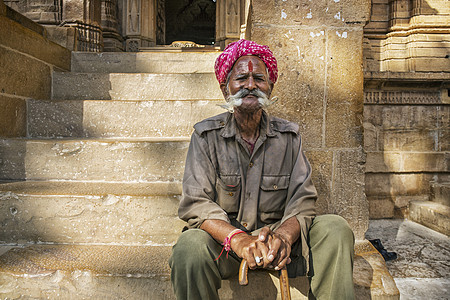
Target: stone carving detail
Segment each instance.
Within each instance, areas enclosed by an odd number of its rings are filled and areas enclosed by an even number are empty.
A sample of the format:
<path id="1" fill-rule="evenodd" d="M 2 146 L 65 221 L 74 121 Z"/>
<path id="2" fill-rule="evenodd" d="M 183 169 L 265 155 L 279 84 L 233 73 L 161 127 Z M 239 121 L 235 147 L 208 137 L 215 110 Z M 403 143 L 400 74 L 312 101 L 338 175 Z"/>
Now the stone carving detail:
<path id="1" fill-rule="evenodd" d="M 103 52 L 103 46 L 102 31 L 100 27 L 95 25 L 87 24 L 79 22 L 74 22 L 69 24 L 67 23 L 63 25 L 66 27 L 71 27 L 75 28 L 76 32 L 76 44 L 75 49 L 76 51 L 97 52 Z"/>
<path id="2" fill-rule="evenodd" d="M 366 91 L 364 94 L 364 103 L 367 104 L 442 104 L 440 92 L 411 91 Z"/>
<path id="3" fill-rule="evenodd" d="M 36 22 L 41 24 L 52 25 L 56 25 L 60 24 L 61 20 L 62 7 L 61 4 L 62 1 L 58 0 L 4 0 L 4 3 L 15 10 L 23 14 L 27 17 Z"/>
<path id="4" fill-rule="evenodd" d="M 165 13 L 165 0 L 157 0 L 156 24 L 156 43 L 160 45 L 164 45 L 165 43 L 165 30 L 166 26 Z"/>
<path id="5" fill-rule="evenodd" d="M 139 40 L 127 40 L 127 46 L 126 51 L 129 52 L 138 52 L 139 50 Z"/>
<path id="6" fill-rule="evenodd" d="M 139 0 L 128 0 L 127 11 L 127 34 L 139 34 L 140 30 L 140 23 L 141 5 L 141 1 Z"/>

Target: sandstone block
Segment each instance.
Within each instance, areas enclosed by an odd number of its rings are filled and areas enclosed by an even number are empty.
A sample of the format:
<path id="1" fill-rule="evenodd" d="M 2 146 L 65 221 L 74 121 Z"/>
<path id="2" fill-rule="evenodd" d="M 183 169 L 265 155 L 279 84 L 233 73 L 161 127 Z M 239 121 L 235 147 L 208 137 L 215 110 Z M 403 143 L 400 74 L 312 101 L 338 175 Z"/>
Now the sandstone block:
<path id="1" fill-rule="evenodd" d="M 408 62 L 411 71 L 422 72 L 448 72 L 449 69 L 450 71 L 450 58 L 440 57 L 434 57 L 431 59 L 428 57 L 424 58 L 416 57 L 415 58 L 411 58 Z"/>
<path id="2" fill-rule="evenodd" d="M 429 151 L 434 151 L 437 147 L 436 143 L 438 135 L 438 132 L 434 130 L 397 130 L 395 131 L 386 131 L 383 133 L 383 137 L 380 141 L 380 145 L 379 149 L 386 151 L 418 151 L 422 152 Z"/>
<path id="3" fill-rule="evenodd" d="M 46 195 L 24 194 L 19 194 L 8 192 L 0 192 L 0 223 L 2 227 L 0 234 L 0 242 L 10 244 L 39 243 L 105 243 L 143 245 L 165 245 L 174 243 L 186 223 L 177 218 L 179 195 L 169 196 L 136 196 L 108 194 L 104 195 Z"/>
<path id="4" fill-rule="evenodd" d="M 29 55 L 47 63 L 47 64 L 54 65 L 64 70 L 70 70 L 70 62 L 71 58 L 70 51 L 56 44 L 45 38 L 40 34 L 30 30 L 11 20 L 2 16 L 0 18 L 0 29 L 1 27 L 0 36 L 1 44 L 8 47 Z M 27 65 L 26 61 L 21 67 Z M 28 67 L 27 69 L 31 71 Z"/>
<path id="5" fill-rule="evenodd" d="M 327 68 L 327 92 L 326 125 L 326 147 L 352 148 L 362 145 L 363 91 L 363 75 L 362 64 L 357 62 L 362 62 L 362 37 L 363 33 L 362 29 L 352 28 L 344 31 L 336 30 L 327 32 L 329 54 Z"/>
<path id="6" fill-rule="evenodd" d="M 357 23 L 364 24 L 369 20 L 370 14 L 370 2 L 363 0 L 356 0 L 345 4 L 334 1 L 299 2 L 291 1 L 281 1 L 267 2 L 261 1 L 252 3 L 253 8 L 252 13 L 252 24 L 270 24 L 286 26 L 321 26 L 325 24 L 329 26 L 344 27 L 349 23 Z"/>
<path id="7" fill-rule="evenodd" d="M 108 140 L 0 140 L 0 152 L 2 160 L 0 167 L 0 179 L 56 180 L 85 180 L 146 182 L 153 181 L 176 181 L 182 178 L 188 145 L 188 140 L 146 139 L 148 140 L 124 140 L 120 141 Z"/>
<path id="8" fill-rule="evenodd" d="M 390 218 L 394 217 L 394 208 L 395 210 L 393 198 L 387 197 L 369 197 L 368 195 L 369 209 L 369 218 L 372 219 L 377 219 Z"/>
<path id="9" fill-rule="evenodd" d="M 165 137 L 190 137 L 194 124 L 208 117 L 224 112 L 225 110 L 219 107 L 224 101 L 116 101 L 112 100 L 106 101 L 79 101 L 75 100 L 55 101 L 39 101 L 29 100 L 30 113 L 28 133 L 33 137 Z"/>
<path id="10" fill-rule="evenodd" d="M 219 54 L 218 52 L 184 52 L 180 53 L 158 52 L 117 53 L 110 52 L 100 53 L 72 52 L 72 72 L 89 73 L 156 73 L 160 74 L 167 73 L 210 73 L 214 72 L 214 63 Z"/>
<path id="11" fill-rule="evenodd" d="M 115 73 L 111 74 L 81 73 L 53 73 L 53 99 L 68 100 L 188 100 L 213 100 L 224 99 L 214 75 L 209 73 L 203 74 L 125 74 Z"/>
<path id="12" fill-rule="evenodd" d="M 406 174 L 366 173 L 365 180 L 365 190 L 367 196 L 395 196 L 393 197 L 402 196 L 426 195 L 430 192 L 429 181 L 432 180 L 433 174 L 414 173 Z"/>
<path id="13" fill-rule="evenodd" d="M 414 106 L 410 105 L 398 106 L 389 106 L 385 105 L 376 110 L 372 109 L 372 113 L 381 113 L 380 116 L 382 123 L 383 130 L 391 129 L 394 130 L 417 130 L 436 129 L 441 127 L 442 121 L 441 121 L 445 116 L 445 111 L 449 110 L 438 106 L 428 106 L 422 105 Z"/>
<path id="14" fill-rule="evenodd" d="M 306 151 L 305 153 L 309 160 L 312 167 L 312 171 L 313 181 L 316 188 L 318 192 L 318 199 L 316 203 L 318 208 L 318 214 L 324 214 L 333 212 L 333 208 L 329 207 L 330 199 L 332 192 L 333 181 L 332 177 L 333 161 L 333 151 L 320 151 L 318 150 L 314 151 Z"/>
<path id="15" fill-rule="evenodd" d="M 35 245 L 25 248 L 14 248 L 0 257 L 0 277 L 3 283 L 0 295 L 7 298 L 28 297 L 40 297 L 68 299 L 78 297 L 93 299 L 105 298 L 110 299 L 137 298 L 142 299 L 174 299 L 170 281 L 170 271 L 167 263 L 171 250 L 166 246 L 129 246 L 107 245 Z M 355 266 L 354 270 L 355 292 L 357 299 L 399 299 L 399 293 L 392 278 L 387 270 L 383 259 L 368 241 L 358 241 L 355 246 Z M 222 287 L 219 291 L 220 299 L 251 299 L 280 298 L 278 274 L 260 270 L 250 271 L 248 287 L 239 286 L 236 276 L 222 282 Z M 309 286 L 307 277 L 300 277 L 289 280 L 292 299 L 306 299 Z"/>
<path id="16" fill-rule="evenodd" d="M 270 112 L 277 116 L 296 122 L 300 124 L 300 131 L 303 137 L 305 149 L 323 147 L 323 118 L 325 82 L 325 32 L 322 27 L 317 29 L 269 28 L 262 27 L 253 33 L 252 39 L 260 43 L 269 45 L 277 58 L 280 71 L 273 95 L 278 97 L 279 101 L 270 108 Z"/>
<path id="17" fill-rule="evenodd" d="M 395 173 L 408 172 L 448 172 L 448 154 L 445 152 L 394 152 L 387 151 L 383 152 L 367 152 L 367 159 L 366 168 L 367 172 L 391 172 Z"/>
<path id="18" fill-rule="evenodd" d="M 26 101 L 17 98 L 7 97 L 0 94 L 0 107 L 3 107 L 0 111 L 0 137 L 22 137 L 26 136 L 26 120 L 27 116 Z"/>
<path id="19" fill-rule="evenodd" d="M 335 151 L 333 165 L 333 187 L 331 191 L 329 206 L 334 213 L 346 218 L 355 235 L 355 239 L 363 239 L 368 226 L 368 215 L 369 205 L 364 192 L 364 168 L 365 156 L 361 148 L 353 150 L 343 150 Z"/>
<path id="20" fill-rule="evenodd" d="M 431 201 L 439 203 L 448 206 L 450 206 L 450 183 L 448 182 L 442 183 L 436 182 L 432 182 L 431 185 Z"/>
<path id="21" fill-rule="evenodd" d="M 428 201 L 411 201 L 409 207 L 409 216 L 411 220 L 426 226 L 432 229 L 442 233 L 450 237 L 450 207 L 439 203 Z"/>
<path id="22" fill-rule="evenodd" d="M 42 62 L 24 55 L 18 52 L 0 47 L 0 68 L 2 71 L 2 76 L 0 76 L 0 88 L 1 92 L 13 95 L 19 95 L 24 97 L 28 97 L 40 99 L 49 99 L 51 90 L 51 70 L 49 66 Z"/>

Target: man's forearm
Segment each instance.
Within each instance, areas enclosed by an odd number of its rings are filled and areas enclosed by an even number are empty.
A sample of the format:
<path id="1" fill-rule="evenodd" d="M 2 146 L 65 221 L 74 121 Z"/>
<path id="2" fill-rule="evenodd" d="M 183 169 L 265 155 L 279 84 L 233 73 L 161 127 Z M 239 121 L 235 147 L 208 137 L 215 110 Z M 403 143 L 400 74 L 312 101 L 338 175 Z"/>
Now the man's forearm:
<path id="1" fill-rule="evenodd" d="M 300 225 L 297 219 L 297 217 L 293 216 L 284 222 L 279 228 L 274 231 L 275 233 L 280 235 L 285 238 L 287 242 L 291 245 L 299 238 L 300 234 L 300 229 L 301 231 Z"/>
<path id="2" fill-rule="evenodd" d="M 214 239 L 220 243 L 222 243 L 226 237 L 230 234 L 230 232 L 236 229 L 235 227 L 228 223 L 222 220 L 213 219 L 209 219 L 204 221 L 200 227 L 200 229 L 201 229 L 209 233 Z"/>

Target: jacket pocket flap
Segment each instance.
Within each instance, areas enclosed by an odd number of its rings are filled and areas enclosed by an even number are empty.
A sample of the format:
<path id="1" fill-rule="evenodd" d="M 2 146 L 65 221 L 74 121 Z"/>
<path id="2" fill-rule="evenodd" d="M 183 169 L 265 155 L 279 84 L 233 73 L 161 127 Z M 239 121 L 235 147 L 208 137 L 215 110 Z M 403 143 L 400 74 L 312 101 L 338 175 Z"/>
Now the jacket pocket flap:
<path id="1" fill-rule="evenodd" d="M 281 175 L 273 176 L 263 175 L 262 179 L 261 188 L 262 190 L 267 191 L 274 191 L 286 189 L 288 188 L 290 176 L 288 175 Z"/>

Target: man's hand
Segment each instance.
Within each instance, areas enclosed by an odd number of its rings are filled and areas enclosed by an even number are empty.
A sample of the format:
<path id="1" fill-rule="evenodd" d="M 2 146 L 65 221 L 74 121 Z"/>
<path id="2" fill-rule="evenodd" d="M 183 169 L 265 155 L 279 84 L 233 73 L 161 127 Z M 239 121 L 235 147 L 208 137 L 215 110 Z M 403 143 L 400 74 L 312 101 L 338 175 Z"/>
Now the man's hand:
<path id="1" fill-rule="evenodd" d="M 291 244 L 289 240 L 284 236 L 276 232 L 271 231 L 268 227 L 263 227 L 258 237 L 258 240 L 264 242 L 268 245 L 269 250 L 266 257 L 264 255 L 264 260 L 265 264 L 270 268 L 274 268 L 275 270 L 279 270 L 283 268 L 291 262 L 290 256 L 291 250 Z"/>
<path id="2" fill-rule="evenodd" d="M 246 260 L 250 269 L 254 269 L 258 267 L 268 268 L 270 262 L 267 258 L 269 251 L 269 242 L 258 237 L 245 234 L 238 234 L 232 238 L 231 243 L 231 247 L 234 252 L 240 257 Z"/>

